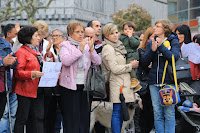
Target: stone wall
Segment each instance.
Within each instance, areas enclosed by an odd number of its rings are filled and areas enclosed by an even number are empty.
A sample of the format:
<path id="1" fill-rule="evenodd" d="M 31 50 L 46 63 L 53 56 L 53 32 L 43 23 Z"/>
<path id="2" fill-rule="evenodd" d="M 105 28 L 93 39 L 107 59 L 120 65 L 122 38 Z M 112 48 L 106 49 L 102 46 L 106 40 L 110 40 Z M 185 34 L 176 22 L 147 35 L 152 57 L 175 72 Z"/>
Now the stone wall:
<path id="1" fill-rule="evenodd" d="M 49 24 L 51 30 L 52 30 L 59 27 L 60 28 L 64 30 L 66 30 L 67 24 L 72 20 L 76 20 L 74 19 L 81 21 L 86 25 L 90 20 L 99 20 L 102 24 L 103 25 L 109 22 L 112 22 L 110 15 L 118 11 L 118 9 L 127 9 L 130 4 L 134 2 L 139 5 L 140 5 L 146 9 L 152 16 L 152 21 L 154 25 L 155 20 L 160 19 L 158 18 L 163 18 L 167 19 L 167 4 L 163 4 L 167 2 L 167 0 L 54 0 L 48 9 L 42 9 L 38 10 L 35 16 L 35 19 L 39 20 L 43 20 Z M 18 22 L 22 25 L 27 25 L 27 17 L 25 13 L 24 12 L 21 16 L 14 18 L 2 23 L 2 25 L 5 25 L 9 23 L 14 23 Z M 0 8 L 3 8 L 5 4 L 6 0 L 0 0 L 1 3 Z M 41 5 L 43 4 L 43 5 L 47 3 L 47 0 L 39 0 Z"/>

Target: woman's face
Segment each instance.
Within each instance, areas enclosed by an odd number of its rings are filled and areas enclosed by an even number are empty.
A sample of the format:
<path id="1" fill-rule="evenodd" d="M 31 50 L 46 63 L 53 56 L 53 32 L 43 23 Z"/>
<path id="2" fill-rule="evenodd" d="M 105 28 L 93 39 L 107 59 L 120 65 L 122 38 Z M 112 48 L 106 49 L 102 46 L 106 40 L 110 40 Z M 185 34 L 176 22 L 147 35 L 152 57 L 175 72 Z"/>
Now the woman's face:
<path id="1" fill-rule="evenodd" d="M 69 36 L 74 40 L 80 42 L 83 40 L 84 36 L 84 31 L 83 27 L 79 26 L 77 26 L 74 30 L 74 32 Z"/>
<path id="2" fill-rule="evenodd" d="M 177 29 L 176 34 L 177 34 L 179 39 L 179 42 L 181 45 L 184 41 L 185 35 L 184 34 L 180 34 L 180 33 Z"/>
<path id="3" fill-rule="evenodd" d="M 164 30 L 162 24 L 163 23 L 157 23 L 153 28 L 154 30 L 154 34 L 153 32 L 154 35 L 159 37 L 160 36 L 164 35 Z"/>
<path id="4" fill-rule="evenodd" d="M 149 37 L 148 41 L 149 41 L 153 39 L 154 39 L 155 35 L 153 34 Z"/>
<path id="5" fill-rule="evenodd" d="M 32 37 L 31 41 L 30 42 L 34 47 L 39 46 L 40 41 L 40 37 L 38 33 L 39 32 L 35 32 Z"/>
<path id="6" fill-rule="evenodd" d="M 38 35 L 40 39 L 39 42 L 43 42 L 41 41 L 43 40 L 45 36 L 44 35 L 41 31 L 38 31 Z"/>
<path id="7" fill-rule="evenodd" d="M 119 35 L 118 29 L 114 30 L 110 35 L 107 36 L 109 37 L 106 37 L 109 41 L 114 42 L 114 43 L 118 41 Z"/>

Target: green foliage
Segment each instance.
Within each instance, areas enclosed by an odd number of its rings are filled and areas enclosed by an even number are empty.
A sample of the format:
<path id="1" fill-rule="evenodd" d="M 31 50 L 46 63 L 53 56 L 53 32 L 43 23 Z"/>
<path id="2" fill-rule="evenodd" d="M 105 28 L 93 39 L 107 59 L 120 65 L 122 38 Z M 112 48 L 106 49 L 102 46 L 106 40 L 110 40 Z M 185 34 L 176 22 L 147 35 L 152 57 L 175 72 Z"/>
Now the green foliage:
<path id="1" fill-rule="evenodd" d="M 117 24 L 119 28 L 119 31 L 123 30 L 122 29 L 122 24 L 127 21 L 131 21 L 135 23 L 137 27 L 136 31 L 140 31 L 145 30 L 149 27 L 151 26 L 151 16 L 145 9 L 140 6 L 137 5 L 133 3 L 133 4 L 130 5 L 127 10 L 119 9 L 118 12 L 117 12 L 112 15 L 111 16 L 115 24 Z"/>

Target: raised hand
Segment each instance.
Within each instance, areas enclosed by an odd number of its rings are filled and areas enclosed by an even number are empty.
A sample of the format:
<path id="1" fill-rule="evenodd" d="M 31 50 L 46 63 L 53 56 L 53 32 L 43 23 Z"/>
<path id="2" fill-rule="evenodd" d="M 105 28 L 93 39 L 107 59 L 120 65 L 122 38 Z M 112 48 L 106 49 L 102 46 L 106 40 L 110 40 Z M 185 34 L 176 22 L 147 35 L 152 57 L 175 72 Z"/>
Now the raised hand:
<path id="1" fill-rule="evenodd" d="M 133 34 L 133 32 L 131 31 L 127 31 L 127 36 L 130 38 Z"/>
<path id="2" fill-rule="evenodd" d="M 158 42 L 153 39 L 152 40 L 152 51 L 156 52 L 154 51 L 156 51 L 158 46 Z"/>
<path id="3" fill-rule="evenodd" d="M 5 66 L 13 65 L 16 61 L 17 57 L 13 57 L 12 54 L 13 56 L 13 52 L 12 52 L 9 54 L 3 59 L 4 65 Z"/>
<path id="4" fill-rule="evenodd" d="M 88 44 L 90 48 L 90 52 L 92 53 L 94 49 L 94 42 L 95 42 L 93 38 L 92 39 L 88 38 Z"/>
<path id="5" fill-rule="evenodd" d="M 85 46 L 88 42 L 88 38 L 86 36 L 85 40 L 84 38 L 79 47 L 79 49 L 81 52 L 84 50 Z"/>
<path id="6" fill-rule="evenodd" d="M 15 28 L 17 31 L 18 33 L 20 30 L 20 25 L 21 24 L 17 23 L 15 24 Z"/>

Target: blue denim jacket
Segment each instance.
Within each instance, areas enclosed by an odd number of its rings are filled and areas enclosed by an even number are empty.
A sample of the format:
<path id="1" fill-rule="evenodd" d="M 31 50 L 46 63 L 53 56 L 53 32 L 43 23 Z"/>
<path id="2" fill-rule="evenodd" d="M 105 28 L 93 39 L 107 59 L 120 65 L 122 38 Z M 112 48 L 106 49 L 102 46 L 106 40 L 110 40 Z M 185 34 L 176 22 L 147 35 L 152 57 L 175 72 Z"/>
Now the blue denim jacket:
<path id="1" fill-rule="evenodd" d="M 7 84 L 8 82 L 8 87 L 11 92 L 12 88 L 12 82 L 10 72 L 11 67 L 13 70 L 17 65 L 17 61 L 12 65 L 5 67 L 4 64 L 3 60 L 6 56 L 12 52 L 10 43 L 6 40 L 2 38 L 0 38 L 0 69 L 3 70 L 2 68 L 6 68 L 4 69 L 8 70 L 7 77 L 8 79 Z M 14 57 L 14 52 L 13 55 Z M 2 82 L 1 80 L 0 82 Z M 1 77 L 2 79 L 2 76 Z"/>

